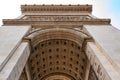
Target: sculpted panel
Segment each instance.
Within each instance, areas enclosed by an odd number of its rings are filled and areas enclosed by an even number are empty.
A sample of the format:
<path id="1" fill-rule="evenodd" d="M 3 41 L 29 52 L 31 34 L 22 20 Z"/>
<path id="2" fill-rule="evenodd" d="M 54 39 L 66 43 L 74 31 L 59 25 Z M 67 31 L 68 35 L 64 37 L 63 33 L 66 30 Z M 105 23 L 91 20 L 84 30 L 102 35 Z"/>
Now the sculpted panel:
<path id="1" fill-rule="evenodd" d="M 25 16 L 25 19 L 23 16 L 23 19 L 33 20 L 46 21 L 75 21 L 88 20 L 93 19 L 91 17 L 86 15 L 87 16 L 83 15 L 78 15 L 80 16 Z"/>
<path id="2" fill-rule="evenodd" d="M 98 80 L 98 79 L 93 69 L 91 67 L 89 74 L 88 80 Z"/>

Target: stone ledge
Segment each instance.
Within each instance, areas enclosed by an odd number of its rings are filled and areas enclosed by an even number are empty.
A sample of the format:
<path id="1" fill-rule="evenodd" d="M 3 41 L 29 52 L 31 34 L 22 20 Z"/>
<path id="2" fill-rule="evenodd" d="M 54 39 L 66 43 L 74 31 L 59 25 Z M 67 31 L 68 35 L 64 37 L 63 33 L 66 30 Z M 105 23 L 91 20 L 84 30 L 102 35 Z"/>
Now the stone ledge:
<path id="1" fill-rule="evenodd" d="M 92 5 L 21 5 L 21 9 L 22 13 L 29 12 L 36 12 L 34 13 L 43 12 L 81 12 L 79 13 L 84 12 L 91 13 L 92 11 Z"/>
<path id="2" fill-rule="evenodd" d="M 89 61 L 90 59 L 90 63 L 94 70 L 99 80 L 119 80 L 120 79 L 120 75 L 116 69 L 115 68 L 105 56 L 104 54 L 106 53 L 104 53 L 96 46 L 94 42 L 88 42 L 86 48 L 86 56 L 87 54 Z"/>
<path id="3" fill-rule="evenodd" d="M 91 35 L 92 38 L 93 36 L 93 38 L 95 42 L 95 43 L 100 50 L 106 54 L 104 54 L 106 57 L 114 67 L 119 73 L 120 75 L 120 31 L 113 27 L 114 26 L 108 25 L 85 25 L 84 27 L 84 31 Z"/>
<path id="4" fill-rule="evenodd" d="M 22 27 L 18 26 L 20 27 L 16 26 L 12 26 L 8 27 L 9 26 L 3 26 L 5 27 L 0 27 L 0 35 L 1 33 L 0 38 L 0 44 L 1 42 L 0 47 L 0 72 L 2 69 L 13 54 L 16 49 L 17 49 L 21 42 L 23 37 L 27 34 L 30 29 L 30 26 L 20 26 Z"/>
<path id="5" fill-rule="evenodd" d="M 0 80 L 18 80 L 20 75 L 21 74 L 24 67 L 29 56 L 30 52 L 29 47 L 27 42 L 22 42 L 21 44 L 14 53 L 13 55 L 6 64 L 0 73 Z"/>
<path id="6" fill-rule="evenodd" d="M 84 20 L 77 21 L 71 20 L 73 21 L 68 20 L 66 21 L 60 20 L 52 21 L 48 21 L 42 20 L 44 21 L 37 19 L 39 20 L 34 19 L 36 20 L 32 19 L 33 20 L 28 20 L 24 19 L 26 20 L 22 19 L 4 19 L 3 22 L 4 25 L 35 25 L 33 24 L 37 25 L 35 24 L 42 25 L 84 25 L 82 24 L 89 25 L 109 25 L 111 21 L 109 20 L 111 19 L 98 19 Z"/>

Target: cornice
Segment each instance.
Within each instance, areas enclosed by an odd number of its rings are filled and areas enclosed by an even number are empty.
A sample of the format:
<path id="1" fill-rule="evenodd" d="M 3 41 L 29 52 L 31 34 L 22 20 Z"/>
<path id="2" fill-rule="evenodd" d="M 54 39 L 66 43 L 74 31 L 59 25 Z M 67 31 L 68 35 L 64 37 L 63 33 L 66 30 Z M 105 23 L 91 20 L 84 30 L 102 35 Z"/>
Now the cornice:
<path id="1" fill-rule="evenodd" d="M 21 5 L 21 9 L 22 13 L 32 13 L 45 12 L 82 12 L 91 13 L 92 11 L 92 5 Z"/>
<path id="2" fill-rule="evenodd" d="M 48 21 L 34 20 L 28 20 L 24 19 L 26 20 L 20 19 L 4 19 L 3 22 L 4 25 L 30 25 L 34 24 L 47 25 L 81 25 L 82 23 L 82 25 L 86 24 L 91 25 L 109 25 L 111 21 L 110 19 L 91 19 L 89 20 L 90 19 L 86 20 L 74 21 L 75 20 L 71 21 L 67 20 L 69 21 L 61 21 L 63 20 L 57 21 Z"/>

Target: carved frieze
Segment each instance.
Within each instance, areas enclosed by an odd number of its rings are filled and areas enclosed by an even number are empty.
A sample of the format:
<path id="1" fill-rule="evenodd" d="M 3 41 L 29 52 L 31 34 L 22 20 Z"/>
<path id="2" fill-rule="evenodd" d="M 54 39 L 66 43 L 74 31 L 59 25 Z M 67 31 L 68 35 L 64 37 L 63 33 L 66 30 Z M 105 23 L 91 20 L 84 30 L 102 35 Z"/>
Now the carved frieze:
<path id="1" fill-rule="evenodd" d="M 77 16 L 25 16 L 25 19 L 23 16 L 23 19 L 32 20 L 46 21 L 77 21 L 88 20 L 93 19 L 89 16 L 84 16 L 81 15 Z"/>
<path id="2" fill-rule="evenodd" d="M 86 54 L 89 60 L 93 70 L 96 75 L 98 79 L 99 80 L 119 80 L 120 78 L 119 79 L 119 74 L 118 73 L 108 60 L 104 55 L 106 54 L 100 50 L 95 44 L 96 43 L 90 42 L 88 42 L 86 48 Z M 90 73 L 91 79 L 89 80 L 95 80 L 97 79 L 93 79 L 92 77 L 92 75 L 93 77 L 92 72 L 90 72 L 91 74 Z"/>
<path id="3" fill-rule="evenodd" d="M 110 24 L 110 19 L 92 19 L 88 20 L 90 19 L 77 21 L 72 20 L 74 21 L 67 21 L 69 19 L 65 18 L 67 20 L 65 21 L 63 21 L 62 18 L 57 18 L 56 21 L 42 21 L 38 19 L 28 19 L 30 20 L 26 19 L 4 19 L 3 22 L 4 25 L 37 25 L 35 24 L 43 25 L 49 25 L 47 26 L 52 25 L 85 25 L 83 24 L 92 25 L 99 25 L 97 24 L 102 25 L 104 25 L 102 24 L 106 25 Z"/>
<path id="4" fill-rule="evenodd" d="M 98 80 L 98 79 L 92 67 L 91 68 L 89 74 L 88 80 Z"/>
<path id="5" fill-rule="evenodd" d="M 22 13 L 30 12 L 34 12 L 32 13 L 37 12 L 35 13 L 42 12 L 57 12 L 55 13 L 60 12 L 85 12 L 89 13 L 92 12 L 92 5 L 22 5 L 21 8 Z"/>

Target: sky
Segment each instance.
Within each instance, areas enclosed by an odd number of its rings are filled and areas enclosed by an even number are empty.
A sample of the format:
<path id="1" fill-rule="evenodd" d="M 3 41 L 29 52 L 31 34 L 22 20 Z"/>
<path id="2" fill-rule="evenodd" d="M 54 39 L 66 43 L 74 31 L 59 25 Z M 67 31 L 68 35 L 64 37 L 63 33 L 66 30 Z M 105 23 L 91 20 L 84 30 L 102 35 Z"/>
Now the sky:
<path id="1" fill-rule="evenodd" d="M 2 25 L 2 19 L 13 19 L 21 15 L 20 6 L 20 5 L 25 4 L 89 4 L 93 5 L 93 10 L 92 14 L 97 17 L 100 18 L 107 18 L 111 19 L 111 23 L 112 25 L 120 30 L 120 0 L 1 0 L 0 3 L 0 25 Z"/>

